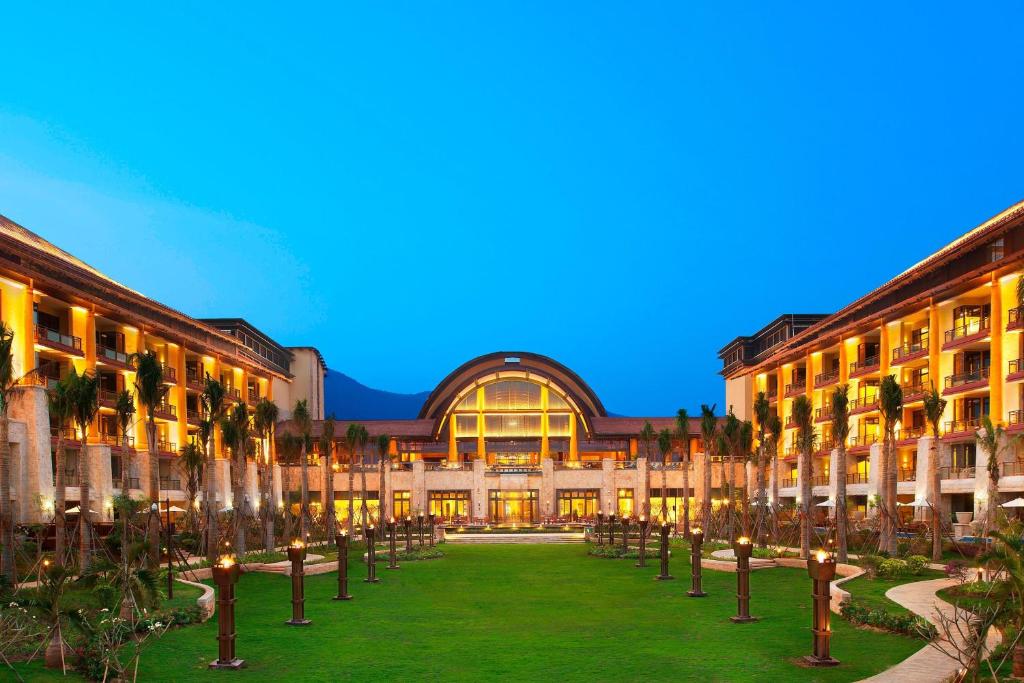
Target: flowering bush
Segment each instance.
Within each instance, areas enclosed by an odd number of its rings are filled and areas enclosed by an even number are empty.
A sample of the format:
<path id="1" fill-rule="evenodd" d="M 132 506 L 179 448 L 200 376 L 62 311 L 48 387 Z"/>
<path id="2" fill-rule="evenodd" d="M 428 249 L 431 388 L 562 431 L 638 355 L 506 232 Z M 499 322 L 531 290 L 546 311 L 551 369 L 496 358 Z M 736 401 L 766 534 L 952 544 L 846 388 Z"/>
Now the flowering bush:
<path id="1" fill-rule="evenodd" d="M 883 609 L 862 606 L 850 601 L 844 601 L 840 607 L 840 614 L 854 624 L 870 626 L 893 632 L 930 640 L 936 637 L 937 631 L 933 625 L 921 617 L 911 614 L 893 614 Z"/>
<path id="2" fill-rule="evenodd" d="M 906 560 L 896 558 L 884 559 L 879 565 L 877 572 L 880 577 L 891 579 L 897 579 L 906 577 L 910 572 L 909 566 Z"/>
<path id="3" fill-rule="evenodd" d="M 968 578 L 967 563 L 962 560 L 954 559 L 949 562 L 945 565 L 944 570 L 948 578 L 956 579 L 961 583 L 965 582 Z"/>
<path id="4" fill-rule="evenodd" d="M 911 574 L 916 576 L 921 575 L 928 564 L 930 560 L 926 557 L 921 555 L 912 555 L 906 559 L 908 570 Z"/>

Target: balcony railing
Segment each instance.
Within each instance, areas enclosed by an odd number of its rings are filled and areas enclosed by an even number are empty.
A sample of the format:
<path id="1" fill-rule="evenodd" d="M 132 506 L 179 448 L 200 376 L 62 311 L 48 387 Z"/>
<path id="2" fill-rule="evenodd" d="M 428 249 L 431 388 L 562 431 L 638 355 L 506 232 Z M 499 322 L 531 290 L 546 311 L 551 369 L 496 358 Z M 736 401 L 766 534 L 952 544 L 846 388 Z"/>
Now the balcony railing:
<path id="1" fill-rule="evenodd" d="M 172 453 L 176 454 L 177 450 L 176 443 L 168 440 L 162 439 L 158 439 L 157 444 L 157 451 L 163 453 Z"/>
<path id="2" fill-rule="evenodd" d="M 99 405 L 103 407 L 114 408 L 117 403 L 117 393 L 118 392 L 106 389 L 99 389 L 97 393 L 97 398 Z"/>
<path id="3" fill-rule="evenodd" d="M 126 368 L 133 367 L 130 355 L 124 352 L 103 345 L 97 344 L 97 355 L 99 360 Z"/>
<path id="4" fill-rule="evenodd" d="M 778 394 L 777 386 L 773 388 L 768 388 L 765 392 L 767 400 L 773 400 L 777 398 Z"/>
<path id="5" fill-rule="evenodd" d="M 425 471 L 470 471 L 474 468 L 471 462 L 456 462 L 452 463 L 425 463 Z"/>
<path id="6" fill-rule="evenodd" d="M 202 413 L 198 410 L 190 409 L 186 409 L 186 420 L 188 424 L 199 425 L 202 419 Z"/>
<path id="7" fill-rule="evenodd" d="M 895 432 L 895 437 L 896 441 L 907 441 L 919 439 L 926 435 L 926 427 L 912 427 L 908 428 L 897 429 Z"/>
<path id="8" fill-rule="evenodd" d="M 160 477 L 159 484 L 160 488 L 166 490 L 181 490 L 181 483 L 179 478 Z"/>
<path id="9" fill-rule="evenodd" d="M 1013 376 L 1017 375 L 1024 374 L 1024 359 L 1013 359 L 1008 362 L 1008 375 Z"/>
<path id="10" fill-rule="evenodd" d="M 101 433 L 99 438 L 102 443 L 117 447 L 121 447 L 125 445 L 129 448 L 134 448 L 135 440 L 134 436 L 127 436 L 127 444 L 123 443 L 124 439 L 118 434 L 105 433 Z"/>
<path id="11" fill-rule="evenodd" d="M 78 355 L 83 355 L 81 338 L 76 336 L 63 334 L 56 330 L 38 325 L 35 325 L 35 338 L 37 343 L 59 350 L 66 351 Z"/>
<path id="12" fill-rule="evenodd" d="M 946 435 L 976 431 L 980 428 L 980 418 L 971 418 L 969 419 L 964 419 L 945 422 L 945 428 L 944 435 Z"/>
<path id="13" fill-rule="evenodd" d="M 848 448 L 868 447 L 878 442 L 879 438 L 877 434 L 864 434 L 862 435 L 853 435 L 849 437 Z"/>
<path id="14" fill-rule="evenodd" d="M 1019 329 L 1024 327 L 1024 307 L 1017 307 L 1009 309 L 1007 319 L 1007 330 Z"/>
<path id="15" fill-rule="evenodd" d="M 780 488 L 790 488 L 798 486 L 798 480 L 795 478 L 788 478 L 780 480 Z"/>
<path id="16" fill-rule="evenodd" d="M 945 378 L 945 390 L 947 391 L 969 385 L 988 381 L 990 374 L 990 367 L 983 367 L 983 368 L 956 373 Z"/>
<path id="17" fill-rule="evenodd" d="M 965 338 L 968 338 L 990 332 L 990 318 L 985 316 L 957 326 L 945 331 L 945 344 L 950 344 Z"/>
<path id="18" fill-rule="evenodd" d="M 225 395 L 225 399 L 228 401 L 232 401 L 237 402 L 241 401 L 241 394 L 238 388 L 230 387 L 224 387 Z"/>
<path id="19" fill-rule="evenodd" d="M 869 478 L 867 474 L 854 472 L 855 473 L 848 473 L 846 476 L 846 480 L 847 484 L 867 484 Z"/>
<path id="20" fill-rule="evenodd" d="M 912 402 L 921 399 L 928 392 L 928 388 L 923 383 L 918 383 L 903 387 L 903 400 L 904 404 Z"/>
<path id="21" fill-rule="evenodd" d="M 254 405 L 259 402 L 260 398 L 258 391 L 254 390 L 247 390 L 247 401 L 250 405 Z"/>
<path id="22" fill-rule="evenodd" d="M 869 395 L 867 396 L 854 399 L 849 402 L 849 411 L 852 413 L 857 412 L 861 412 L 877 408 L 879 401 L 878 395 Z"/>
<path id="23" fill-rule="evenodd" d="M 615 469 L 636 469 L 636 461 L 615 461 Z"/>
<path id="24" fill-rule="evenodd" d="M 1024 411 L 1020 410 L 1014 410 L 1008 412 L 1007 426 L 1024 426 Z"/>
<path id="25" fill-rule="evenodd" d="M 941 467 L 939 470 L 941 479 L 974 479 L 976 471 L 974 467 Z"/>
<path id="26" fill-rule="evenodd" d="M 899 468 L 897 472 L 897 481 L 902 482 L 912 482 L 916 480 L 916 470 L 911 468 Z"/>
<path id="27" fill-rule="evenodd" d="M 1007 462 L 999 465 L 1000 476 L 1017 476 L 1024 475 L 1024 463 L 1020 462 Z"/>
<path id="28" fill-rule="evenodd" d="M 815 409 L 815 421 L 820 422 L 829 421 L 833 419 L 833 412 L 831 406 L 826 406 Z"/>
<path id="29" fill-rule="evenodd" d="M 785 385 L 785 388 L 784 392 L 787 397 L 801 394 L 806 392 L 807 385 L 805 380 L 802 382 L 793 383 Z"/>
<path id="30" fill-rule="evenodd" d="M 923 337 L 920 341 L 902 344 L 892 350 L 892 362 L 897 363 L 904 362 L 909 359 L 915 357 L 920 357 L 926 355 L 928 351 L 928 337 Z"/>
<path id="31" fill-rule="evenodd" d="M 138 490 L 141 489 L 140 480 L 138 477 L 128 477 L 128 485 L 130 489 L 134 489 Z"/>
<path id="32" fill-rule="evenodd" d="M 186 384 L 187 388 L 197 391 L 203 391 L 205 388 L 205 377 L 199 367 L 186 365 Z"/>
<path id="33" fill-rule="evenodd" d="M 795 420 L 794 416 L 790 414 L 785 416 L 784 425 L 786 429 L 795 428 L 796 426 Z"/>
<path id="34" fill-rule="evenodd" d="M 154 417 L 160 418 L 172 421 L 177 420 L 177 410 L 175 404 L 165 403 L 161 403 L 156 406 L 154 410 Z"/>
<path id="35" fill-rule="evenodd" d="M 487 465 L 486 474 L 534 474 L 542 472 L 539 464 L 535 465 L 527 464 L 522 465 Z M 632 464 L 635 469 L 635 463 L 632 463 Z"/>
<path id="36" fill-rule="evenodd" d="M 828 439 L 821 439 L 816 442 L 815 449 L 815 453 L 824 453 L 829 452 L 836 447 L 836 443 L 835 439 L 830 438 Z"/>
<path id="37" fill-rule="evenodd" d="M 861 374 L 876 370 L 880 367 L 880 360 L 878 355 L 874 355 L 861 360 L 851 362 L 849 368 L 851 375 Z"/>
<path id="38" fill-rule="evenodd" d="M 827 486 L 829 483 L 829 475 L 817 475 L 812 478 L 812 486 Z"/>
<path id="39" fill-rule="evenodd" d="M 177 384 L 177 379 L 176 368 L 172 366 L 162 362 L 161 365 L 163 372 L 163 382 L 171 384 Z"/>
<path id="40" fill-rule="evenodd" d="M 56 427 L 50 427 L 50 433 L 51 439 L 56 439 L 62 435 L 65 440 L 78 441 L 78 436 L 75 428 L 68 426 L 61 430 Z"/>
<path id="41" fill-rule="evenodd" d="M 825 372 L 817 374 L 814 378 L 814 385 L 819 388 L 825 386 L 838 382 L 839 378 L 839 370 Z"/>

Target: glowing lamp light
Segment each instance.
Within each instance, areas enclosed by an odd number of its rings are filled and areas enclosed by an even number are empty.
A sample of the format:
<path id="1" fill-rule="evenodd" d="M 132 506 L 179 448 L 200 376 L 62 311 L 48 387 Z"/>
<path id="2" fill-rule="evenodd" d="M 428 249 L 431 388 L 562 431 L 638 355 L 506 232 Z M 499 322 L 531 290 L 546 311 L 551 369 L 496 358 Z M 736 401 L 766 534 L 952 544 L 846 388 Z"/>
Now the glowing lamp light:
<path id="1" fill-rule="evenodd" d="M 220 557 L 217 564 L 222 568 L 229 568 L 235 564 L 235 558 L 230 555 L 225 555 Z"/>
<path id="2" fill-rule="evenodd" d="M 817 551 L 815 556 L 817 561 L 820 563 L 826 562 L 829 558 L 829 553 L 824 550 L 825 549 L 821 549 Z"/>
<path id="3" fill-rule="evenodd" d="M 305 543 L 300 539 L 297 538 L 292 541 L 291 546 L 291 547 L 296 548 L 301 548 L 305 547 Z"/>
<path id="4" fill-rule="evenodd" d="M 43 562 L 43 566 L 45 567 L 49 567 L 51 563 L 52 562 L 48 559 L 44 559 Z"/>
<path id="5" fill-rule="evenodd" d="M 691 533 L 698 534 L 702 533 L 702 529 L 699 527 L 695 527 L 691 529 Z"/>
<path id="6" fill-rule="evenodd" d="M 750 538 L 744 536 L 737 539 L 737 543 L 743 545 L 749 545 L 751 542 Z"/>

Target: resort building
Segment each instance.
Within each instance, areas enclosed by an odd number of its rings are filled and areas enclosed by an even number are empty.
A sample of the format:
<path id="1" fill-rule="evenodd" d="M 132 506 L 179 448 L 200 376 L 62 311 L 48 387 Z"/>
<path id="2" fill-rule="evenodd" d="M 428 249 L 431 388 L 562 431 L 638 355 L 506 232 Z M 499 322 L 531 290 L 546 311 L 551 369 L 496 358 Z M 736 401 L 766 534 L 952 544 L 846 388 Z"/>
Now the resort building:
<path id="1" fill-rule="evenodd" d="M 0 215 L 0 317 L 14 332 L 14 374 L 22 380 L 10 404 L 10 440 L 12 447 L 12 495 L 19 524 L 51 520 L 54 510 L 54 445 L 58 435 L 48 416 L 47 389 L 71 371 L 94 373 L 99 379 L 99 413 L 86 434 L 91 497 L 98 521 L 111 519 L 113 494 L 120 492 L 123 466 L 128 468 L 132 496 L 184 501 L 184 477 L 177 463 L 181 447 L 197 437 L 201 406 L 199 398 L 207 375 L 220 380 L 227 389 L 229 402 L 244 402 L 252 406 L 264 396 L 277 402 L 285 419 L 297 399 L 306 398 L 315 417 L 323 417 L 324 360 L 313 347 L 286 349 L 241 319 L 196 320 L 125 287 L 21 226 Z M 164 404 L 154 411 L 160 472 L 159 490 L 148 491 L 148 463 L 144 408 L 138 404 L 127 451 L 123 451 L 113 409 L 118 392 L 134 387 L 133 353 L 153 351 L 164 365 L 164 380 L 169 387 Z M 67 507 L 78 505 L 80 434 L 70 428 L 65 435 Z M 217 434 L 215 445 L 217 456 L 216 479 L 220 504 L 231 505 L 227 454 Z M 255 475 L 249 477 L 255 501 Z"/>
<path id="2" fill-rule="evenodd" d="M 1024 203 L 1019 203 L 998 214 L 870 293 L 830 315 L 784 315 L 754 335 L 735 339 L 721 350 L 727 402 L 741 418 L 753 419 L 752 404 L 759 391 L 765 393 L 785 427 L 779 494 L 783 501 L 795 502 L 800 490 L 792 416 L 793 399 L 803 394 L 813 403 L 818 442 L 811 475 L 815 504 L 835 497 L 838 477 L 846 477 L 849 509 L 869 515 L 880 484 L 878 464 L 882 447 L 884 422 L 878 409 L 880 379 L 892 374 L 903 388 L 904 406 L 896 437 L 899 502 L 927 501 L 931 494 L 928 469 L 932 437 L 925 420 L 921 398 L 935 386 L 947 401 L 937 449 L 944 512 L 980 512 L 986 500 L 988 454 L 974 443 L 983 415 L 1004 426 L 1009 437 L 1024 430 L 1024 308 L 1016 295 L 1024 267 Z M 848 383 L 852 417 L 846 472 L 836 472 L 836 451 L 831 428 L 830 394 L 840 383 Z M 1015 443 L 1006 438 L 998 453 L 1000 497 L 1014 497 L 1024 490 L 1024 474 Z"/>
<path id="3" fill-rule="evenodd" d="M 348 421 L 338 420 L 330 474 L 317 453 L 309 454 L 311 498 L 325 505 L 327 486 L 333 486 L 337 515 L 346 519 L 350 496 L 357 511 L 362 495 L 361 474 L 366 473 L 366 505 L 374 515 L 383 498 L 387 515 L 434 514 L 448 522 L 470 521 L 503 524 L 593 519 L 598 510 L 619 514 L 658 515 L 664 510 L 673 521 L 682 516 L 684 479 L 680 437 L 665 464 L 655 442 L 646 443 L 638 437 L 648 421 L 655 431 L 677 430 L 674 417 L 633 418 L 609 416 L 597 395 L 577 374 L 551 358 L 527 352 L 497 352 L 475 358 L 451 372 L 429 395 L 416 420 L 362 421 L 370 436 L 366 447 L 350 455 L 343 439 Z M 687 472 L 691 498 L 704 499 L 698 420 L 692 418 L 688 437 L 693 463 Z M 279 447 L 286 490 L 293 492 L 292 505 L 296 504 L 300 467 Z M 375 446 L 378 435 L 390 436 L 382 487 L 379 478 L 381 457 Z M 711 498 L 718 497 L 720 470 L 715 466 Z M 319 440 L 323 422 L 313 425 L 313 438 Z M 691 499 L 691 518 L 697 514 L 697 502 Z M 290 424 L 279 429 L 279 437 L 293 428 Z"/>

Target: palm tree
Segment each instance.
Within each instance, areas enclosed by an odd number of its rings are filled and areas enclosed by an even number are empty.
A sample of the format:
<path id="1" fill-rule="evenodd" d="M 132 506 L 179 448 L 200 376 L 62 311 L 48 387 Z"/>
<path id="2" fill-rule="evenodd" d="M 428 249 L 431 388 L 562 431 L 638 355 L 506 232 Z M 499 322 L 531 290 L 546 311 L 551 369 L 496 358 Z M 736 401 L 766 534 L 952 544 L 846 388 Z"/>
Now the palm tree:
<path id="1" fill-rule="evenodd" d="M 849 385 L 844 383 L 839 385 L 833 390 L 831 398 L 832 422 L 832 434 L 837 452 L 836 471 L 832 473 L 836 480 L 836 491 L 835 512 L 837 528 L 837 545 L 838 561 L 844 563 L 848 561 L 847 478 L 847 459 L 846 448 L 850 430 L 849 417 Z"/>
<path id="2" fill-rule="evenodd" d="M 377 449 L 379 456 L 378 507 L 379 506 L 378 518 L 382 524 L 387 519 L 386 502 L 387 498 L 385 494 L 386 483 L 385 478 L 386 471 L 390 466 L 391 459 L 390 452 L 390 436 L 386 434 L 380 434 L 377 438 Z"/>
<path id="3" fill-rule="evenodd" d="M 136 372 L 135 379 L 135 391 L 140 403 L 146 410 L 146 429 L 148 460 L 148 490 L 151 501 L 159 502 L 159 458 L 157 452 L 157 428 L 155 418 L 155 412 L 165 399 L 169 388 L 164 382 L 164 370 L 159 358 L 151 350 L 147 352 L 134 354 Z M 160 530 L 158 517 L 150 514 L 148 529 L 149 557 L 149 568 L 155 568 L 159 562 L 159 536 Z"/>
<path id="4" fill-rule="evenodd" d="M 358 446 L 360 425 L 354 423 L 350 423 L 346 431 L 345 439 L 348 452 L 348 529 L 350 537 L 354 534 L 354 497 L 353 493 L 354 489 L 354 473 L 356 457 L 356 451 Z"/>
<path id="5" fill-rule="evenodd" d="M 766 426 L 771 413 L 769 401 L 765 392 L 760 391 L 755 398 L 753 405 L 753 412 L 755 417 L 757 433 L 756 471 L 757 483 L 756 481 L 757 491 L 755 495 L 755 502 L 758 518 L 757 526 L 760 533 L 763 517 L 767 510 L 766 491 L 767 486 L 766 475 L 767 444 L 765 443 L 766 435 Z"/>
<path id="6" fill-rule="evenodd" d="M 80 509 L 79 515 L 80 527 L 79 560 L 79 571 L 83 573 L 88 570 L 91 560 L 91 539 L 90 535 L 91 515 L 90 482 L 90 457 L 87 446 L 89 429 L 98 412 L 98 382 L 96 377 L 87 373 L 77 374 L 73 367 L 69 376 L 71 409 L 72 417 L 78 428 L 80 440 L 79 465 Z"/>
<path id="7" fill-rule="evenodd" d="M 995 563 L 1002 566 L 1006 581 L 1010 589 L 1008 598 L 1003 604 L 1007 619 L 1019 635 L 1024 628 L 1024 541 L 1018 533 L 1011 533 L 1004 531 L 993 531 L 992 536 L 999 542 L 992 544 L 991 549 L 978 559 L 984 564 Z M 1011 677 L 1018 680 L 1024 678 L 1024 638 L 1018 637 L 1013 647 Z"/>
<path id="8" fill-rule="evenodd" d="M 57 430 L 57 440 L 55 458 L 55 516 L 56 536 L 55 555 L 58 562 L 63 563 L 66 539 L 66 521 L 65 514 L 67 485 L 66 468 L 65 430 L 71 418 L 72 408 L 69 393 L 69 384 L 66 377 L 57 381 L 55 386 L 47 393 L 50 425 Z"/>
<path id="9" fill-rule="evenodd" d="M 881 502 L 884 510 L 881 541 L 883 550 L 895 555 L 897 548 L 897 461 L 895 451 L 895 426 L 902 419 L 903 399 L 902 390 L 893 375 L 889 375 L 882 379 L 879 390 L 879 407 L 884 421 L 885 439 L 883 450 L 883 486 L 884 496 Z"/>
<path id="10" fill-rule="evenodd" d="M 795 398 L 792 405 L 792 416 L 797 429 L 796 434 L 796 443 L 799 453 L 799 463 L 801 487 L 801 559 L 809 558 L 811 537 L 812 469 L 811 457 L 817 436 L 813 426 L 813 408 L 811 402 L 806 395 L 800 395 Z"/>
<path id="11" fill-rule="evenodd" d="M 271 553 L 274 547 L 273 471 L 270 456 L 270 444 L 273 439 L 273 433 L 279 414 L 278 406 L 268 398 L 262 397 L 254 408 L 253 425 L 260 441 L 260 448 L 265 450 L 257 460 L 259 470 L 261 497 L 261 507 L 264 523 L 264 543 L 266 552 Z"/>
<path id="12" fill-rule="evenodd" d="M 771 413 L 766 421 L 766 431 L 770 436 L 768 441 L 769 455 L 772 467 L 771 482 L 772 487 L 771 500 L 772 529 L 773 539 L 777 543 L 779 539 L 778 517 L 779 501 L 779 477 L 778 464 L 779 446 L 783 437 L 783 427 L 781 419 L 776 413 Z"/>
<path id="13" fill-rule="evenodd" d="M 653 427 L 649 421 L 645 421 L 644 425 L 639 433 L 638 438 L 643 447 L 643 456 L 647 461 L 649 470 L 651 458 L 650 454 L 652 442 L 656 441 L 657 435 Z M 645 513 L 650 514 L 650 488 L 648 479 L 647 489 L 645 492 L 645 504 L 646 510 L 642 511 L 641 514 Z"/>
<path id="14" fill-rule="evenodd" d="M 115 406 L 115 418 L 118 426 L 121 457 L 121 495 L 126 498 L 130 497 L 130 453 L 128 433 L 132 425 L 135 409 L 134 399 L 130 391 L 123 390 L 117 394 Z M 125 506 L 122 522 L 123 528 L 122 543 L 127 543 L 130 531 L 128 508 Z"/>
<path id="15" fill-rule="evenodd" d="M 235 551 L 242 557 L 246 552 L 246 524 L 249 512 L 249 503 L 246 496 L 248 474 L 247 461 L 247 452 L 250 438 L 251 422 L 246 404 L 240 401 L 231 409 L 229 417 L 224 421 L 232 423 L 230 430 L 225 430 L 222 422 L 222 434 L 230 434 L 233 438 L 231 445 L 233 460 L 231 467 L 232 475 L 232 494 L 235 524 Z"/>
<path id="16" fill-rule="evenodd" d="M 658 435 L 657 439 L 659 451 L 661 452 L 662 460 L 661 493 L 661 518 L 663 522 L 667 522 L 668 518 L 667 503 L 667 466 L 672 449 L 674 445 L 672 432 L 668 429 L 663 429 Z"/>
<path id="17" fill-rule="evenodd" d="M 201 398 L 203 416 L 199 426 L 199 437 L 207 456 L 205 471 L 204 504 L 206 511 L 206 549 L 207 559 L 211 564 L 216 560 L 218 548 L 216 486 L 216 459 L 215 454 L 216 442 L 215 435 L 216 429 L 224 414 L 226 391 L 222 383 L 214 379 L 207 373 L 205 377 L 204 389 Z"/>
<path id="18" fill-rule="evenodd" d="M 976 436 L 978 447 L 984 450 L 988 454 L 987 477 L 987 496 L 983 532 L 986 533 L 995 526 L 998 497 L 999 463 L 999 455 L 1001 451 L 1004 432 L 1002 425 L 994 425 L 988 414 L 981 417 L 981 431 Z"/>
<path id="19" fill-rule="evenodd" d="M 16 581 L 14 546 L 14 510 L 10 499 L 11 477 L 11 454 L 9 438 L 9 414 L 10 402 L 18 383 L 14 370 L 14 359 L 13 355 L 14 331 L 0 320 L 0 541 L 3 549 L 0 558 L 3 575 L 10 581 L 9 585 L 14 586 Z"/>
<path id="20" fill-rule="evenodd" d="M 312 420 L 306 399 L 297 400 L 293 413 L 293 420 L 299 432 L 301 440 L 299 453 L 300 461 L 301 490 L 300 511 L 300 538 L 304 540 L 307 538 L 307 528 L 309 513 L 309 484 L 308 477 L 307 444 L 309 440 L 312 427 Z"/>
<path id="21" fill-rule="evenodd" d="M 205 454 L 199 445 L 193 441 L 185 445 L 181 450 L 181 462 L 186 478 L 186 494 L 188 500 L 186 522 L 191 528 L 195 513 L 195 506 L 203 477 Z"/>
<path id="22" fill-rule="evenodd" d="M 291 473 L 294 467 L 287 467 L 282 473 L 282 480 L 283 498 L 285 502 L 284 511 L 284 537 L 289 540 L 292 536 L 292 521 L 291 502 L 293 485 Z M 279 452 L 285 462 L 294 465 L 297 460 L 301 447 L 302 438 L 290 433 L 285 433 L 279 443 Z"/>
<path id="23" fill-rule="evenodd" d="M 742 494 L 742 506 L 743 514 L 742 523 L 743 535 L 749 537 L 751 533 L 750 527 L 749 508 L 750 503 L 749 486 L 749 478 L 747 464 L 751 455 L 753 440 L 753 423 L 747 419 L 741 425 L 739 441 L 740 441 L 740 462 L 742 470 L 743 481 Z"/>
<path id="24" fill-rule="evenodd" d="M 939 425 L 947 403 L 941 396 L 938 390 L 933 386 L 930 392 L 926 393 L 923 400 L 923 405 L 926 419 L 932 430 L 932 438 L 929 449 L 929 459 L 928 478 L 931 488 L 931 494 L 929 503 L 932 510 L 932 562 L 939 562 L 942 558 L 942 525 L 941 502 L 941 480 L 938 462 Z"/>
<path id="25" fill-rule="evenodd" d="M 361 489 L 361 504 L 360 508 L 362 529 L 364 530 L 364 535 L 369 522 L 368 517 L 367 492 L 366 471 L 366 452 L 365 448 L 368 440 L 368 433 L 365 427 L 360 423 L 357 436 L 357 443 L 359 454 Z"/>
<path id="26" fill-rule="evenodd" d="M 724 503 L 723 507 L 728 527 L 728 538 L 730 542 L 734 539 L 733 507 L 735 496 L 734 486 L 735 464 L 739 457 L 741 424 L 730 406 L 729 411 L 722 426 L 719 451 L 722 461 L 722 469 L 725 494 L 723 495 Z"/>
<path id="27" fill-rule="evenodd" d="M 684 537 L 688 538 L 690 534 L 689 519 L 690 496 L 689 492 L 690 442 L 689 416 L 686 410 L 681 408 L 677 411 L 676 422 L 676 433 L 680 443 L 683 477 L 683 511 Z"/>
<path id="28" fill-rule="evenodd" d="M 326 526 L 329 542 L 336 532 L 336 525 L 334 483 L 332 460 L 334 446 L 335 424 L 333 417 L 323 421 L 319 445 L 319 450 L 324 472 L 323 478 L 324 502 L 326 517 Z"/>
<path id="29" fill-rule="evenodd" d="M 715 449 L 716 437 L 718 422 L 714 414 L 715 405 L 702 404 L 701 411 L 700 426 L 704 451 L 703 460 L 704 498 L 702 502 L 702 525 L 705 532 L 710 534 L 711 516 L 711 488 L 712 484 L 711 467 L 712 454 Z"/>

